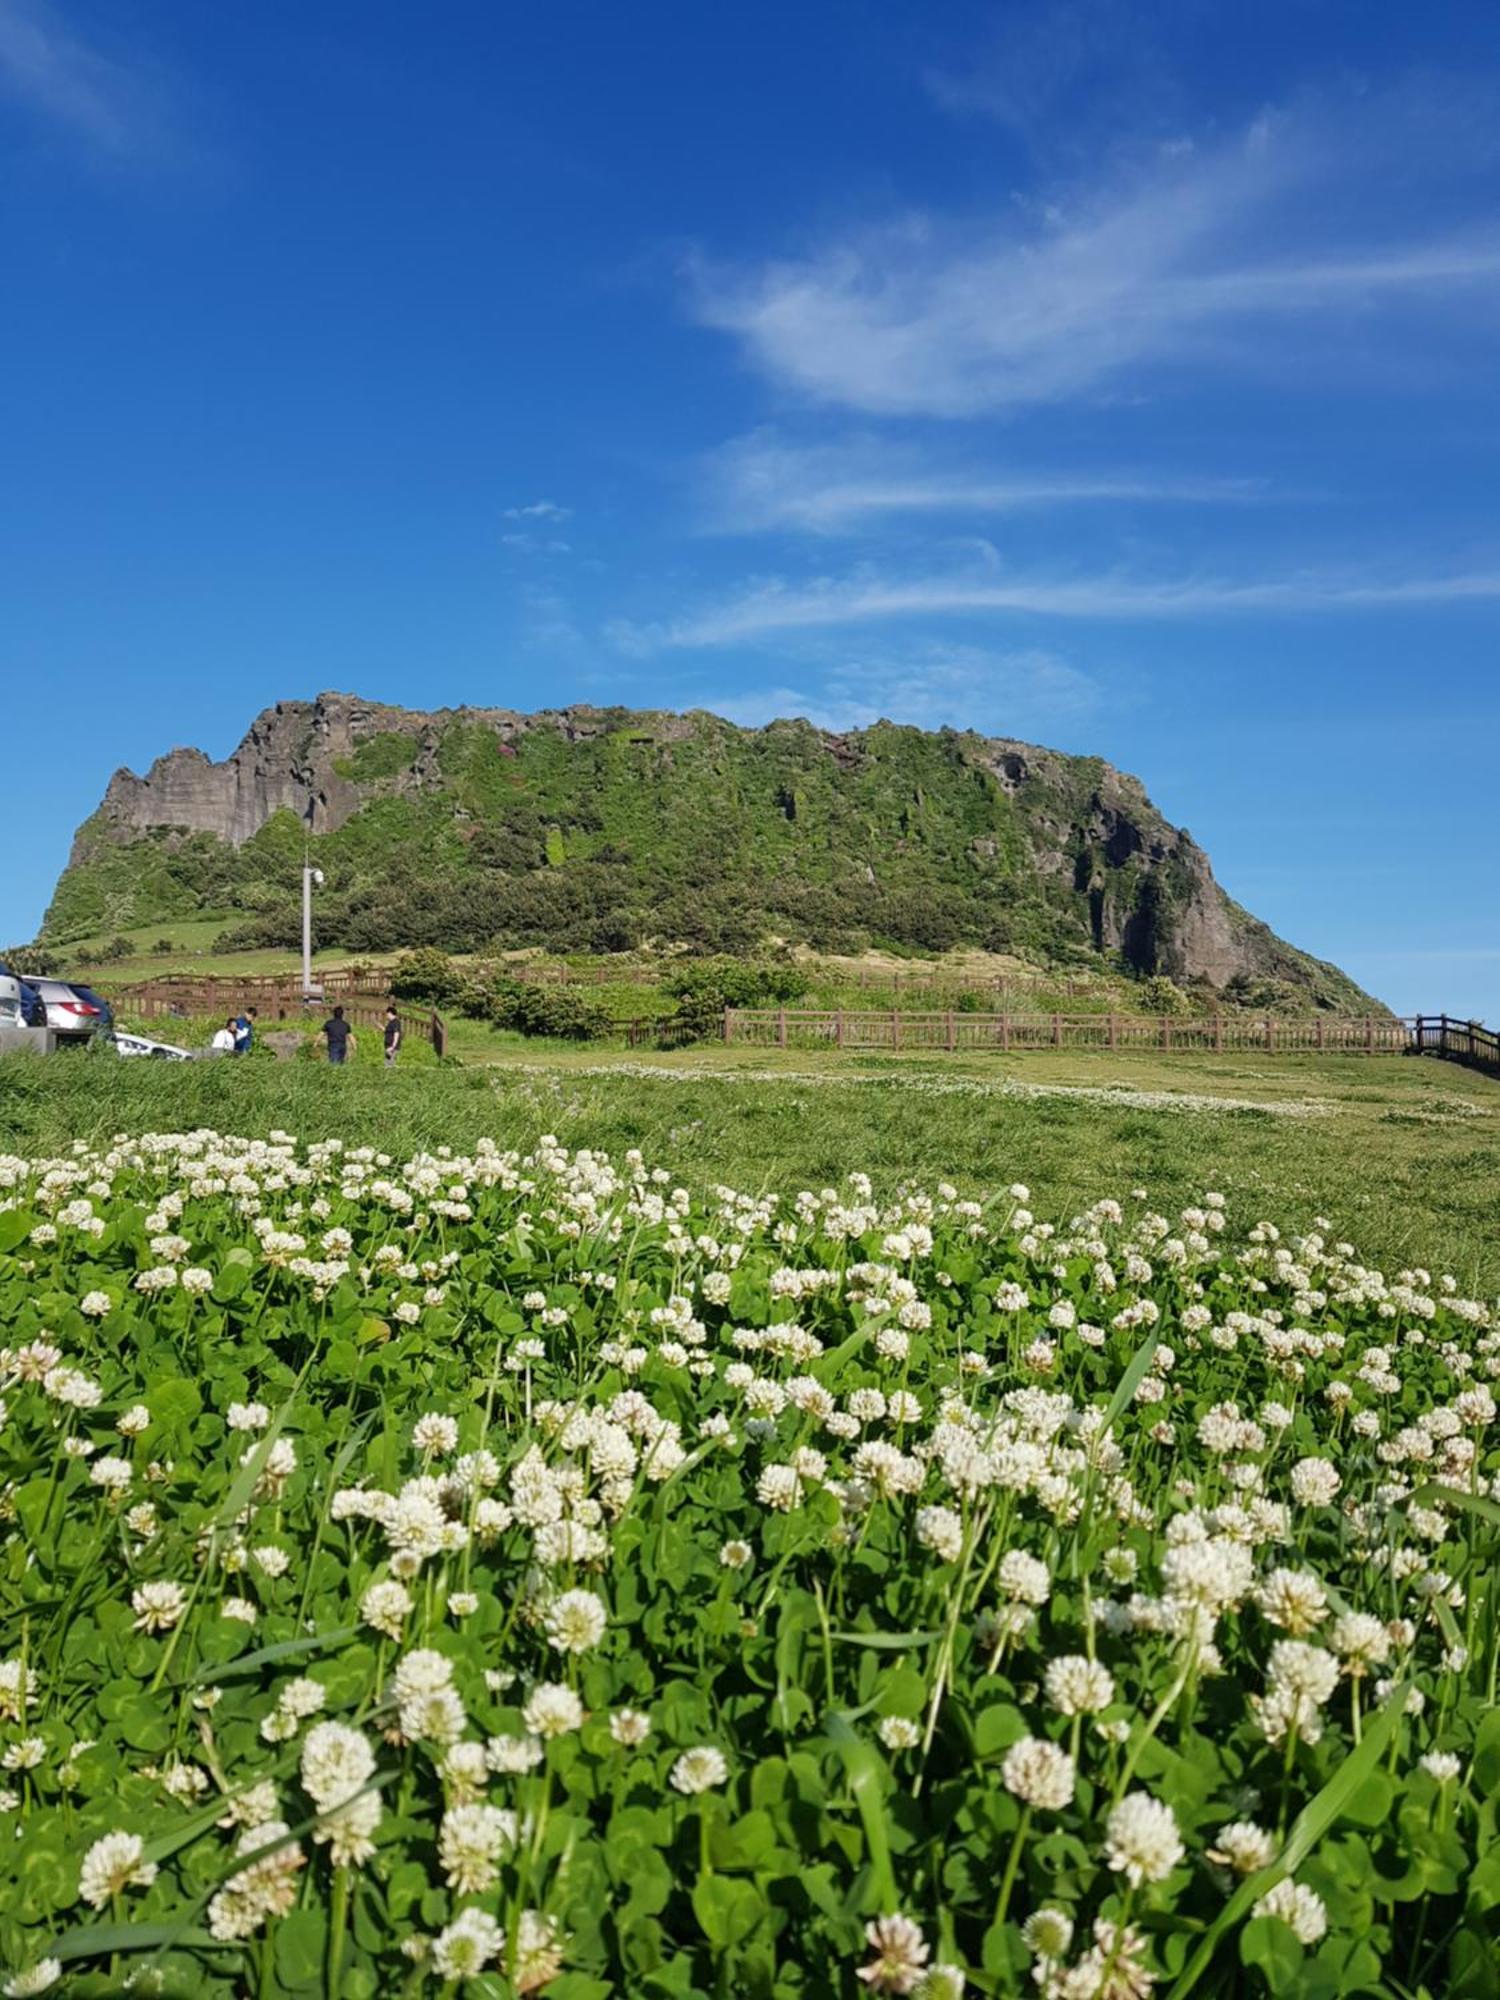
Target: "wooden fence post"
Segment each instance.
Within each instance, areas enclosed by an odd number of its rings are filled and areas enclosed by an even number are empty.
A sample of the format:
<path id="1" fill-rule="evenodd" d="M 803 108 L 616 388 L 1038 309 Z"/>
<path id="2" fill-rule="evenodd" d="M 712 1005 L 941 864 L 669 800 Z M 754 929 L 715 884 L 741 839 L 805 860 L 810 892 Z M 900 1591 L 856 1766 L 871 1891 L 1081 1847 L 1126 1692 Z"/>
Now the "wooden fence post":
<path id="1" fill-rule="evenodd" d="M 435 1053 L 439 1059 L 445 1056 L 447 1039 L 446 1023 L 435 1007 L 430 1014 L 430 1031 L 432 1043 Z"/>
<path id="2" fill-rule="evenodd" d="M 1448 1016 L 1444 1013 L 1440 1016 L 1439 1037 L 1439 1053 L 1446 1056 L 1448 1052 Z"/>
<path id="3" fill-rule="evenodd" d="M 784 1049 L 787 1045 L 787 1016 L 785 1007 L 778 1008 L 778 1045 Z"/>
<path id="4" fill-rule="evenodd" d="M 1053 1019 L 1053 1047 L 1061 1047 L 1062 1043 L 1061 1016 L 1054 1012 Z"/>
<path id="5" fill-rule="evenodd" d="M 1274 1032 L 1271 1018 L 1268 1014 L 1265 1018 L 1265 1044 L 1267 1053 L 1271 1053 L 1274 1048 Z"/>
<path id="6" fill-rule="evenodd" d="M 898 1008 L 892 1010 L 892 1044 L 893 1051 L 899 1051 L 902 1045 L 901 1032 L 901 1016 Z"/>
<path id="7" fill-rule="evenodd" d="M 1000 1029 L 1002 1049 L 1008 1052 L 1010 1047 L 1010 1030 L 1008 1013 L 1002 1011 L 1000 1018 Z"/>
<path id="8" fill-rule="evenodd" d="M 1107 1017 L 1108 1029 L 1108 1047 L 1113 1051 L 1117 1045 L 1117 1022 L 1115 1013 L 1111 1011 Z"/>
<path id="9" fill-rule="evenodd" d="M 731 1007 L 726 1007 L 724 1016 L 723 1029 L 723 1038 L 726 1044 L 730 1044 L 734 1041 L 737 1024 L 736 1017 L 736 1010 Z"/>
<path id="10" fill-rule="evenodd" d="M 946 1014 L 946 1045 L 949 1052 L 953 1052 L 955 1048 L 955 1023 L 953 1010 L 949 1009 Z"/>
<path id="11" fill-rule="evenodd" d="M 1320 1013 L 1316 1022 L 1316 1038 L 1318 1051 L 1322 1052 L 1325 1047 L 1324 1018 Z"/>
<path id="12" fill-rule="evenodd" d="M 1373 1017 L 1367 1016 L 1365 1024 L 1366 1028 L 1366 1053 L 1374 1054 L 1374 1024 Z M 1420 1016 L 1419 1018 L 1418 1046 L 1420 1050 Z"/>
<path id="13" fill-rule="evenodd" d="M 1223 1026 L 1222 1015 L 1216 1010 L 1214 1017 L 1214 1046 L 1216 1053 L 1222 1053 L 1223 1047 Z"/>
<path id="14" fill-rule="evenodd" d="M 1169 1017 L 1165 1014 L 1160 1016 L 1161 1044 L 1163 1051 L 1169 1051 L 1171 1046 Z"/>
<path id="15" fill-rule="evenodd" d="M 836 1046 L 842 1048 L 844 1044 L 844 1010 L 838 1009 L 835 1015 L 835 1038 Z"/>

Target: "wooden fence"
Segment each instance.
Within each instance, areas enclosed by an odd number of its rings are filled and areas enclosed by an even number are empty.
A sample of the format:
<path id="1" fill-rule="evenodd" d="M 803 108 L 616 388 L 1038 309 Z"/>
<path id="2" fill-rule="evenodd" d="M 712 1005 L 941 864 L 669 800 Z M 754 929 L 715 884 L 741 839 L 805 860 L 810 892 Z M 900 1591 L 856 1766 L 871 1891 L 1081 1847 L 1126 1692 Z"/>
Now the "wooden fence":
<path id="1" fill-rule="evenodd" d="M 1446 1017 L 1336 1016 L 1297 1018 L 1236 1013 L 1201 1016 L 930 1011 L 775 1009 L 729 1009 L 724 1018 L 724 1040 L 730 1044 L 905 1050 L 1034 1050 L 1046 1048 L 1082 1048 L 1193 1052 L 1437 1054 L 1500 1074 L 1500 1054 L 1494 1034 L 1473 1024 L 1450 1023 Z"/>

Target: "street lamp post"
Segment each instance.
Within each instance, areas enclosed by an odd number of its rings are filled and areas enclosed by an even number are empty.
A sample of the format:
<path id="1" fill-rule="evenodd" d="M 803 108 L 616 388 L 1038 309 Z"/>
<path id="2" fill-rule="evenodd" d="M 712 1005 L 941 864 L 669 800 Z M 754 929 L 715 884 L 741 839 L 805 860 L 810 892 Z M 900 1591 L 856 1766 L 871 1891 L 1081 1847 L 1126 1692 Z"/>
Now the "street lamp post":
<path id="1" fill-rule="evenodd" d="M 320 869 L 307 864 L 302 870 L 302 981 L 304 1002 L 309 1002 L 315 997 L 312 984 L 311 953 L 311 899 L 313 885 L 323 885 L 324 875 Z"/>

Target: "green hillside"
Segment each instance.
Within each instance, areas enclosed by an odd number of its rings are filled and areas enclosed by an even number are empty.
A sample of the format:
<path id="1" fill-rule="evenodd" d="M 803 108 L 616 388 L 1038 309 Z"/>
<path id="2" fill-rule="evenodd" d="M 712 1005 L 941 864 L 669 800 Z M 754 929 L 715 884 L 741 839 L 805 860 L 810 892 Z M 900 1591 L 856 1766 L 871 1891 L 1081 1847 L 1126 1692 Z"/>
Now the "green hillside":
<path id="1" fill-rule="evenodd" d="M 562 951 L 616 952 L 653 942 L 740 953 L 777 938 L 839 953 L 878 947 L 940 952 L 962 944 L 1023 955 L 1046 965 L 1096 965 L 1233 989 L 1250 981 L 1292 983 L 1320 1006 L 1369 1005 L 1347 977 L 1285 944 L 1222 894 L 1201 848 L 1158 814 L 1139 783 L 1102 762 L 953 731 L 929 732 L 887 724 L 837 737 L 795 720 L 747 731 L 711 715 L 576 709 L 523 718 L 498 711 L 411 712 L 326 696 L 269 710 L 226 764 L 174 750 L 143 780 L 121 772 L 80 834 L 43 925 L 49 944 L 224 911 L 224 943 L 250 948 L 294 943 L 304 846 L 328 878 L 319 896 L 319 943 L 357 953 L 432 944 L 460 952 L 535 945 Z"/>

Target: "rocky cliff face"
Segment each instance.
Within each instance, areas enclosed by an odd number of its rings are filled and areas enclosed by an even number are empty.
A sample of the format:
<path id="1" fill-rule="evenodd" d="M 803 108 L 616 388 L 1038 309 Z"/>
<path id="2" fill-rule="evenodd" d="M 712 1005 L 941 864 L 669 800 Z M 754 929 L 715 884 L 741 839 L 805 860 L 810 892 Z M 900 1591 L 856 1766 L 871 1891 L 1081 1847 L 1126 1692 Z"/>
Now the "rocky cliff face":
<path id="1" fill-rule="evenodd" d="M 55 936 L 210 906 L 267 911 L 278 892 L 258 854 L 278 824 L 303 828 L 357 907 L 373 866 L 459 888 L 473 905 L 494 906 L 496 933 L 556 944 L 559 919 L 534 907 L 585 903 L 597 928 L 620 906 L 642 935 L 673 922 L 674 896 L 724 889 L 766 913 L 766 931 L 824 942 L 843 922 L 872 935 L 939 943 L 944 924 L 962 940 L 1097 953 L 1135 969 L 1223 987 L 1238 978 L 1273 978 L 1316 988 L 1330 1005 L 1359 995 L 1341 975 L 1283 943 L 1225 897 L 1201 848 L 1157 811 L 1137 780 L 1105 764 L 1006 739 L 892 727 L 833 735 L 796 721 L 745 731 L 712 716 L 575 707 L 529 715 L 497 708 L 414 711 L 333 693 L 267 708 L 224 762 L 191 748 L 170 750 L 142 777 L 121 769 L 77 838 L 46 927 Z M 378 814 L 384 842 L 375 857 L 359 833 Z M 348 943 L 376 941 L 355 922 Z"/>

